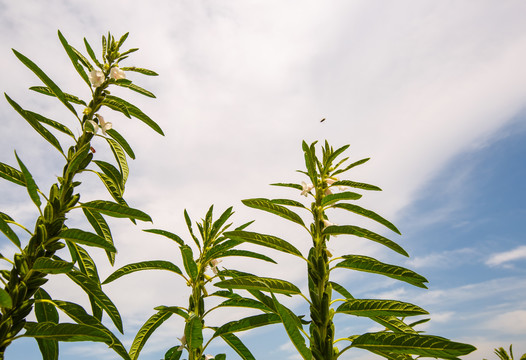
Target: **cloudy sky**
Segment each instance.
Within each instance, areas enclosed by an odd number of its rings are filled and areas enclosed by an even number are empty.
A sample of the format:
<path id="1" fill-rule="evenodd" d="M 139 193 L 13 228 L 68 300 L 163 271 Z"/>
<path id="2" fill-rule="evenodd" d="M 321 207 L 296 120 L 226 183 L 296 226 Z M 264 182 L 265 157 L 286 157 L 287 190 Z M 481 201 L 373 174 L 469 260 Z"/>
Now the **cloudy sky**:
<path id="1" fill-rule="evenodd" d="M 279 235 L 305 250 L 309 244 L 305 235 L 284 221 L 244 207 L 239 200 L 252 197 L 301 197 L 292 190 L 273 188 L 268 183 L 303 180 L 295 170 L 302 168 L 301 141 L 327 140 L 335 146 L 350 144 L 350 159 L 373 158 L 348 178 L 377 184 L 385 191 L 365 196 L 362 203 L 395 222 L 404 235 L 395 239 L 412 255 L 407 260 L 375 246 L 338 236 L 331 247 L 345 254 L 354 250 L 414 269 L 430 280 L 429 290 L 415 289 L 376 277 L 335 273 L 357 297 L 389 297 L 412 302 L 430 311 L 432 320 L 421 330 L 476 345 L 479 349 L 465 359 L 495 358 L 491 349 L 513 343 L 516 354 L 526 353 L 526 241 L 521 226 L 526 218 L 524 180 L 526 173 L 526 30 L 524 1 L 431 1 L 425 0 L 375 1 L 123 1 L 0 1 L 0 88 L 23 106 L 74 126 L 73 118 L 53 100 L 26 90 L 40 81 L 13 56 L 12 47 L 34 60 L 66 91 L 87 99 L 90 91 L 74 71 L 56 36 L 58 28 L 73 46 L 81 49 L 84 36 L 99 52 L 101 35 L 109 31 L 118 36 L 129 31 L 128 46 L 141 48 L 127 64 L 154 69 L 161 76 L 152 78 L 130 73 L 128 78 L 158 95 L 154 100 L 119 91 L 154 119 L 165 130 L 163 138 L 136 120 L 131 121 L 108 110 L 102 114 L 131 144 L 138 158 L 132 162 L 126 197 L 130 205 L 151 214 L 155 227 L 167 229 L 187 238 L 182 215 L 184 209 L 199 220 L 213 203 L 217 213 L 233 205 L 237 224 L 256 218 L 252 230 Z M 123 340 L 128 346 L 136 331 L 158 305 L 184 305 L 188 295 L 185 285 L 172 275 L 155 273 L 135 274 L 104 287 L 123 315 L 126 331 Z M 1 140 L 0 162 L 15 165 L 14 149 L 29 167 L 41 189 L 48 189 L 63 166 L 60 156 L 4 101 L 0 101 Z M 180 264 L 177 246 L 164 239 L 150 236 L 140 231 L 153 225 L 117 220 L 110 222 L 119 253 L 116 266 L 148 259 L 168 259 Z M 297 358 L 279 325 L 244 334 L 243 339 L 258 358 L 293 359 Z M 0 187 L 0 209 L 31 228 L 36 215 L 25 189 L 4 181 Z M 159 359 L 182 333 L 182 324 L 174 320 L 165 323 L 144 349 L 142 360 Z M 259 275 L 280 276 L 303 285 L 304 269 L 288 257 L 272 254 L 281 264 L 257 268 Z M 61 344 L 61 359 L 116 358 L 103 344 Z M 55 297 L 86 303 L 85 296 L 62 276 L 56 276 L 44 287 Z M 20 340 L 8 349 L 7 359 L 39 358 L 35 340 Z M 337 326 L 342 335 L 375 330 L 374 325 L 338 317 Z M 106 197 L 104 187 L 88 174 L 82 179 L 86 190 L 83 199 Z M 113 271 L 102 253 L 93 250 L 103 279 Z M 0 237 L 1 254 L 10 255 L 15 251 L 5 237 Z M 101 159 L 109 155 L 103 139 L 93 143 Z M 224 266 L 253 269 L 253 264 L 227 259 Z M 346 359 L 371 358 L 364 352 L 348 352 Z M 354 221 L 334 212 L 335 223 Z M 303 312 L 301 301 L 292 299 L 289 305 Z M 210 352 L 228 351 L 219 341 Z M 82 226 L 79 215 L 72 214 L 70 222 Z M 228 316 L 220 313 L 214 320 L 223 322 Z"/>

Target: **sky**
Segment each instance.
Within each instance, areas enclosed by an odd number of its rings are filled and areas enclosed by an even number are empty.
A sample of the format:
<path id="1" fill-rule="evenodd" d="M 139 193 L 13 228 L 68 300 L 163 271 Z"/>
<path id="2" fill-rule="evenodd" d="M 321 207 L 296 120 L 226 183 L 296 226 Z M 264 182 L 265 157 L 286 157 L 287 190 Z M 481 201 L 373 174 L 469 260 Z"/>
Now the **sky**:
<path id="1" fill-rule="evenodd" d="M 342 255 L 352 250 L 413 269 L 429 279 L 429 290 L 416 289 L 365 274 L 335 273 L 356 297 L 390 298 L 413 302 L 431 312 L 431 320 L 420 328 L 428 333 L 475 345 L 478 349 L 464 359 L 495 359 L 493 348 L 513 344 L 516 357 L 526 352 L 526 241 L 521 226 L 526 218 L 524 180 L 526 173 L 526 30 L 524 1 L 441 1 L 417 0 L 383 1 L 166 1 L 14 1 L 0 0 L 0 89 L 24 107 L 75 126 L 69 113 L 57 102 L 26 90 L 40 81 L 14 57 L 12 47 L 36 62 L 65 91 L 87 99 L 90 91 L 75 72 L 58 39 L 57 29 L 79 50 L 85 36 L 99 54 L 101 36 L 109 31 L 117 36 L 130 31 L 126 46 L 140 48 L 125 65 L 149 68 L 159 73 L 158 78 L 127 74 L 134 82 L 156 94 L 156 100 L 120 91 L 115 92 L 139 107 L 162 127 L 164 138 L 142 124 L 105 109 L 103 115 L 129 142 L 138 158 L 130 162 L 130 174 L 125 196 L 130 206 L 146 211 L 154 222 L 135 225 L 121 219 L 109 220 L 118 251 L 116 267 L 143 260 L 164 259 L 181 264 L 176 245 L 140 231 L 152 227 L 166 229 L 188 239 L 183 217 L 184 208 L 198 221 L 214 203 L 216 214 L 234 205 L 236 225 L 255 219 L 251 229 L 285 238 L 306 252 L 309 240 L 290 223 L 243 206 L 239 200 L 255 197 L 303 199 L 292 190 L 276 188 L 267 184 L 305 180 L 295 170 L 303 168 L 301 141 L 328 140 L 334 147 L 350 144 L 348 155 L 355 161 L 369 156 L 372 160 L 348 174 L 350 179 L 377 184 L 384 191 L 365 195 L 360 203 L 394 222 L 404 235 L 394 239 L 412 255 L 407 259 L 373 245 L 341 236 L 329 246 Z M 120 310 L 126 330 L 122 340 L 128 347 L 141 324 L 154 312 L 154 306 L 185 304 L 188 294 L 183 282 L 168 273 L 136 273 L 103 288 Z M 61 171 L 64 160 L 4 101 L 0 101 L 1 140 L 0 161 L 15 166 L 14 150 L 27 165 L 41 188 L 47 190 Z M 298 359 L 279 324 L 242 334 L 242 338 L 257 358 Z M 31 228 L 36 212 L 24 189 L 6 181 L 0 184 L 0 209 Z M 169 320 L 155 333 L 141 354 L 141 360 L 160 359 L 182 334 L 182 322 Z M 280 277 L 305 286 L 303 265 L 284 255 L 269 252 L 280 265 L 259 265 L 259 275 Z M 115 359 L 114 353 L 102 344 L 62 343 L 60 359 Z M 84 294 L 62 275 L 56 275 L 44 287 L 53 297 L 87 304 Z M 40 358 L 35 340 L 21 339 L 8 348 L 6 359 Z M 379 330 L 373 324 L 349 318 L 336 318 L 337 329 L 343 335 Z M 108 198 L 102 185 L 91 175 L 83 175 L 83 199 Z M 102 279 L 113 272 L 102 251 L 93 250 Z M 221 265 L 254 270 L 254 263 L 228 258 Z M 111 158 L 103 139 L 93 144 L 100 159 Z M 7 256 L 15 252 L 6 237 L 0 237 L 0 252 Z M 350 351 L 342 359 L 371 359 L 366 352 Z M 238 358 L 218 341 L 209 350 L 217 353 L 227 351 L 230 359 Z M 338 224 L 356 220 L 335 212 L 328 215 Z M 298 312 L 306 310 L 300 299 L 284 300 Z M 80 214 L 70 214 L 70 225 L 84 226 Z M 232 315 L 223 313 L 212 319 L 220 323 Z"/>

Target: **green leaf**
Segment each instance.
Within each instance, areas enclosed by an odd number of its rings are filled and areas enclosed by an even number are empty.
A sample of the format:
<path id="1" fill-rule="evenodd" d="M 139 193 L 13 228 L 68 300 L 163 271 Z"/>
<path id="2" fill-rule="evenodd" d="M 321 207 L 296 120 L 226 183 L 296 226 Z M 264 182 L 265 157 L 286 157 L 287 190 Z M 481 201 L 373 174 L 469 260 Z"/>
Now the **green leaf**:
<path id="1" fill-rule="evenodd" d="M 116 141 L 107 137 L 106 136 L 106 141 L 108 142 L 118 164 L 122 175 L 123 183 L 124 184 L 126 183 L 129 173 L 129 169 L 127 161 L 125 152 L 119 143 Z"/>
<path id="2" fill-rule="evenodd" d="M 362 164 L 370 160 L 370 158 L 366 158 L 355 162 L 346 167 L 346 168 L 335 171 L 332 175 L 334 176 L 340 173 L 341 173 L 345 172 L 354 167 Z"/>
<path id="3" fill-rule="evenodd" d="M 35 306 L 35 314 L 38 322 L 51 322 L 56 324 L 59 320 L 59 315 L 54 305 L 47 302 L 38 301 L 44 299 L 51 300 L 50 296 L 44 289 L 40 288 L 35 292 L 34 298 L 36 299 Z"/>
<path id="4" fill-rule="evenodd" d="M 127 118 L 131 118 L 130 113 L 129 115 L 128 108 L 123 103 L 115 99 L 110 98 L 106 97 L 102 102 L 102 105 L 106 106 L 113 110 L 120 112 L 126 116 Z"/>
<path id="5" fill-rule="evenodd" d="M 277 263 L 274 260 L 267 256 L 262 254 L 250 251 L 244 250 L 230 250 L 222 253 L 220 257 L 235 256 L 240 256 L 259 259 L 265 261 L 273 263 Z"/>
<path id="6" fill-rule="evenodd" d="M 370 231 L 366 229 L 355 226 L 348 225 L 342 226 L 331 225 L 323 229 L 323 235 L 340 235 L 344 234 L 353 235 L 371 240 L 381 244 L 391 249 L 400 254 L 405 256 L 409 256 L 405 250 L 400 246 L 394 242 L 380 235 Z"/>
<path id="7" fill-rule="evenodd" d="M 390 222 L 376 213 L 370 210 L 368 210 L 356 205 L 347 203 L 339 203 L 332 206 L 334 208 L 339 208 L 344 209 L 363 216 L 373 220 L 385 226 L 389 229 L 398 234 L 401 235 L 400 231 Z"/>
<path id="8" fill-rule="evenodd" d="M 186 309 L 176 306 L 159 306 L 154 308 L 155 310 L 160 311 L 164 311 L 181 316 L 181 317 L 186 320 L 190 317 Z"/>
<path id="9" fill-rule="evenodd" d="M 394 316 L 375 316 L 370 319 L 380 324 L 386 328 L 396 332 L 410 333 L 417 334 L 417 331 L 414 330 L 411 325 L 406 324 L 400 319 Z"/>
<path id="10" fill-rule="evenodd" d="M 346 180 L 341 180 L 333 183 L 332 186 L 345 186 L 362 189 L 364 190 L 381 191 L 381 188 L 377 187 L 377 186 L 364 183 L 357 182 Z"/>
<path id="11" fill-rule="evenodd" d="M 50 88 L 43 86 L 33 86 L 29 88 L 29 89 L 36 92 L 53 97 L 57 97 L 56 96 L 52 91 Z M 69 93 L 64 93 L 64 95 L 67 101 L 71 103 L 79 104 L 80 105 L 87 106 L 86 102 L 74 95 L 68 94 Z"/>
<path id="12" fill-rule="evenodd" d="M 227 228 L 227 227 L 223 228 L 223 230 L 221 230 L 222 227 L 228 219 L 232 216 L 233 212 L 233 210 L 232 212 L 233 207 L 229 207 L 229 208 L 225 210 L 219 218 L 219 219 L 214 222 L 211 230 L 209 236 L 210 239 L 217 238 L 215 237 Z"/>
<path id="13" fill-rule="evenodd" d="M 91 56 L 90 57 L 98 67 L 102 69 L 102 66 L 100 62 L 98 61 L 92 48 L 86 39 L 85 37 L 84 39 L 84 43 L 89 56 Z"/>
<path id="14" fill-rule="evenodd" d="M 152 221 L 149 215 L 139 210 L 118 204 L 113 202 L 101 200 L 95 200 L 85 203 L 81 204 L 82 208 L 90 209 L 109 216 L 120 218 L 126 218 L 135 219 L 143 221 Z"/>
<path id="15" fill-rule="evenodd" d="M 343 296 L 347 299 L 354 299 L 354 298 L 350 292 L 349 292 L 342 286 L 337 283 L 333 282 L 329 282 L 333 289 Z"/>
<path id="16" fill-rule="evenodd" d="M 36 338 L 35 340 L 37 341 L 42 357 L 43 360 L 58 360 L 59 352 L 58 341 L 56 340 Z"/>
<path id="17" fill-rule="evenodd" d="M 88 85 L 91 89 L 91 84 L 85 71 L 81 64 L 79 64 L 79 59 L 76 53 L 73 48 L 69 45 L 67 41 L 60 31 L 58 31 L 58 36 L 66 52 L 77 72 Z"/>
<path id="18" fill-rule="evenodd" d="M 33 266 L 33 270 L 50 274 L 55 274 L 66 273 L 70 271 L 73 267 L 72 263 L 65 261 L 53 260 L 49 258 L 43 257 L 39 257 L 35 262 Z"/>
<path id="19" fill-rule="evenodd" d="M 13 100 L 5 93 L 5 96 L 10 105 L 48 142 L 62 153 L 63 153 L 60 143 L 52 133 L 43 126 L 40 123 L 35 117 L 33 117 L 32 113 L 27 111 L 22 108 Z"/>
<path id="20" fill-rule="evenodd" d="M 42 81 L 51 91 L 76 117 L 78 115 L 72 105 L 67 101 L 65 96 L 61 89 L 35 64 L 29 59 L 22 54 L 13 49 L 12 49 L 16 57 L 33 72 L 39 77 Z"/>
<path id="21" fill-rule="evenodd" d="M 173 233 L 164 230 L 156 229 L 144 229 L 143 231 L 160 235 L 164 236 L 174 241 L 180 245 L 184 245 L 184 241 L 177 235 Z"/>
<path id="22" fill-rule="evenodd" d="M 128 113 L 132 116 L 143 122 L 159 134 L 164 135 L 162 130 L 156 122 L 155 122 L 137 107 L 134 105 L 122 99 L 112 95 L 108 95 L 106 98 L 117 102 L 123 105 L 127 108 Z M 112 110 L 120 111 L 119 108 L 115 108 Z"/>
<path id="23" fill-rule="evenodd" d="M 59 131 L 74 138 L 74 135 L 72 131 L 67 127 L 56 121 L 52 120 L 37 113 L 31 111 L 25 110 L 25 112 L 29 114 L 34 117 L 34 118 L 40 122 L 50 126 Z"/>
<path id="24" fill-rule="evenodd" d="M 267 314 L 263 314 L 252 316 L 247 317 L 239 320 L 229 322 L 223 325 L 217 329 L 213 336 L 214 337 L 220 336 L 223 334 L 231 333 L 249 330 L 255 328 L 263 326 L 277 323 L 281 322 L 280 316 L 276 314 L 271 313 Z"/>
<path id="25" fill-rule="evenodd" d="M 274 304 L 276 308 L 287 333 L 293 344 L 301 355 L 303 359 L 308 360 L 312 360 L 312 354 L 310 350 L 305 343 L 305 339 L 300 332 L 296 323 L 287 308 L 286 308 L 278 302 L 274 294 L 271 293 Z"/>
<path id="26" fill-rule="evenodd" d="M 403 281 L 421 288 L 427 288 L 424 283 L 428 282 L 426 278 L 408 269 L 394 265 L 384 263 L 370 257 L 358 255 L 346 255 L 342 257 L 346 259 L 336 265 L 335 268 L 344 268 L 361 271 L 375 273 L 387 276 L 397 280 Z"/>
<path id="27" fill-rule="evenodd" d="M 97 234 L 105 239 L 110 244 L 114 245 L 112 235 L 109 226 L 102 215 L 95 211 L 83 207 L 83 211 L 88 221 L 91 225 Z M 113 267 L 115 260 L 115 256 L 116 252 L 108 251 L 106 253 L 111 264 Z"/>
<path id="28" fill-rule="evenodd" d="M 108 129 L 110 130 L 106 130 L 106 133 L 116 141 L 119 143 L 126 153 L 131 159 L 135 159 L 136 158 L 134 153 L 131 147 L 124 137 L 114 129 Z"/>
<path id="29" fill-rule="evenodd" d="M 122 175 L 118 169 L 116 168 L 111 164 L 104 161 L 98 160 L 94 160 L 94 162 L 103 172 L 118 188 L 118 190 L 121 194 L 121 197 L 124 189 L 124 184 L 123 180 Z"/>
<path id="30" fill-rule="evenodd" d="M 227 334 L 225 334 L 221 335 L 221 337 L 232 349 L 238 353 L 243 360 L 255 360 L 254 356 L 253 356 L 249 350 L 238 337 L 231 333 Z"/>
<path id="31" fill-rule="evenodd" d="M 19 158 L 15 150 L 15 156 L 20 167 L 25 180 L 27 190 L 34 204 L 40 209 L 41 203 L 40 196 L 39 198 L 38 192 L 38 188 L 32 176 L 29 171 L 23 163 Z"/>
<path id="32" fill-rule="evenodd" d="M 76 151 L 71 159 L 69 159 L 68 163 L 68 167 L 67 169 L 68 173 L 73 175 L 79 171 L 80 167 L 84 164 L 86 159 L 89 155 L 90 145 L 90 143 L 85 143 L 81 148 Z"/>
<path id="33" fill-rule="evenodd" d="M 124 359 L 129 360 L 130 358 L 126 349 L 118 338 L 109 330 L 96 318 L 94 316 L 90 315 L 79 305 L 72 303 L 58 300 L 54 300 L 53 303 L 56 307 L 63 311 L 66 315 L 75 321 L 80 324 L 84 324 L 93 326 L 98 328 L 105 332 L 108 336 L 109 340 L 104 342 Z"/>
<path id="34" fill-rule="evenodd" d="M 58 236 L 59 237 L 72 242 L 86 245 L 101 248 L 108 251 L 117 252 L 114 246 L 106 241 L 106 239 L 98 235 L 78 229 L 66 229 L 59 233 Z"/>
<path id="35" fill-rule="evenodd" d="M 25 326 L 26 330 L 25 334 L 21 336 L 45 339 L 51 339 L 61 341 L 82 341 L 105 342 L 111 340 L 105 332 L 98 328 L 93 326 L 82 324 L 63 323 L 59 324 L 55 324 L 51 322 L 46 322 L 38 323 L 28 322 Z"/>
<path id="36" fill-rule="evenodd" d="M 128 80 L 129 81 L 122 81 L 117 80 L 119 81 L 115 81 L 115 84 L 119 86 L 129 88 L 129 89 L 146 96 L 151 98 L 155 98 L 156 96 L 151 92 L 147 90 L 132 83 Z"/>
<path id="37" fill-rule="evenodd" d="M 159 75 L 155 72 L 151 70 L 137 67 L 122 67 L 121 70 L 126 71 L 131 71 L 140 73 L 145 75 L 152 76 L 157 76 Z"/>
<path id="38" fill-rule="evenodd" d="M 220 307 L 241 307 L 248 308 L 257 309 L 261 310 L 265 312 L 272 311 L 268 306 L 256 300 L 248 298 L 239 297 L 237 298 L 231 298 L 224 301 L 217 306 Z"/>
<path id="39" fill-rule="evenodd" d="M 72 271 L 66 274 L 71 279 L 84 290 L 87 294 L 92 296 L 96 302 L 108 315 L 118 330 L 123 334 L 122 320 L 118 311 L 116 307 L 113 303 L 102 290 L 100 287 L 100 284 L 91 279 L 82 273 L 77 271 Z"/>
<path id="40" fill-rule="evenodd" d="M 0 231 L 12 242 L 19 248 L 20 248 L 21 244 L 19 239 L 15 232 L 11 229 L 4 219 L 0 216 Z"/>
<path id="41" fill-rule="evenodd" d="M 194 259 L 193 258 L 193 254 L 192 250 L 189 246 L 185 245 L 179 247 L 182 255 L 184 267 L 186 272 L 190 277 L 194 281 L 197 277 L 198 271 L 196 263 Z"/>
<path id="42" fill-rule="evenodd" d="M 280 251 L 302 257 L 301 252 L 291 244 L 286 241 L 274 236 L 244 231 L 231 231 L 223 234 L 230 239 L 240 241 L 247 242 L 271 248 Z"/>
<path id="43" fill-rule="evenodd" d="M 178 274 L 182 275 L 180 268 L 168 261 L 158 260 L 150 260 L 152 261 L 147 261 L 129 264 L 122 267 L 117 270 L 108 277 L 102 284 L 106 284 L 111 282 L 123 276 L 137 271 L 148 270 L 165 270 L 174 272 Z"/>
<path id="44" fill-rule="evenodd" d="M 12 301 L 11 297 L 7 291 L 2 288 L 0 288 L 0 307 L 10 309 L 12 308 Z"/>
<path id="45" fill-rule="evenodd" d="M 196 349 L 201 347 L 203 343 L 203 326 L 200 318 L 195 316 L 190 317 L 185 326 L 185 335 L 188 349 L 193 350 L 191 349 Z"/>
<path id="46" fill-rule="evenodd" d="M 273 278 L 260 277 L 254 276 L 242 276 L 235 278 L 221 281 L 215 284 L 216 287 L 230 289 L 257 290 L 290 295 L 295 294 L 299 294 L 302 292 L 295 285 L 287 281 Z"/>
<path id="47" fill-rule="evenodd" d="M 275 186 L 286 187 L 293 188 L 299 190 L 303 190 L 303 188 L 300 184 L 288 183 L 274 183 L 269 185 Z"/>
<path id="48" fill-rule="evenodd" d="M 252 199 L 242 200 L 243 204 L 249 207 L 258 209 L 269 212 L 282 217 L 286 219 L 299 224 L 305 227 L 305 225 L 301 217 L 287 208 L 273 203 L 271 200 L 260 198 Z"/>
<path id="49" fill-rule="evenodd" d="M 0 162 L 0 177 L 1 177 L 18 185 L 20 185 L 26 187 L 26 181 L 22 172 L 6 164 Z"/>
<path id="50" fill-rule="evenodd" d="M 421 315 L 428 314 L 428 312 L 417 306 L 409 303 L 393 300 L 367 299 L 348 299 L 337 308 L 336 312 L 352 315 L 369 317 L 378 316 L 395 316 L 400 317 Z"/>
<path id="51" fill-rule="evenodd" d="M 453 342 L 437 336 L 408 334 L 400 333 L 378 332 L 380 333 L 367 333 L 360 336 L 352 342 L 352 346 L 369 350 L 389 351 L 390 352 L 448 359 L 453 359 L 470 353 L 477 349 L 473 346 L 468 344 Z"/>
<path id="52" fill-rule="evenodd" d="M 361 199 L 362 195 L 357 193 L 351 192 L 340 192 L 342 193 L 337 193 L 324 196 L 321 203 L 322 206 L 326 206 L 337 202 L 341 200 L 356 200 Z"/>
<path id="53" fill-rule="evenodd" d="M 302 203 L 294 200 L 286 199 L 272 199 L 271 202 L 275 204 L 282 205 L 292 206 L 307 209 Z"/>
<path id="54" fill-rule="evenodd" d="M 183 352 L 183 350 L 179 350 L 179 346 L 175 346 L 171 348 L 165 353 L 165 358 L 160 360 L 179 360 Z"/>
<path id="55" fill-rule="evenodd" d="M 171 312 L 160 311 L 150 317 L 143 325 L 136 335 L 133 341 L 132 345 L 130 349 L 129 354 L 132 360 L 138 359 L 140 352 L 153 332 L 166 320 L 173 314 Z"/>
<path id="56" fill-rule="evenodd" d="M 123 192 L 119 185 L 113 181 L 110 177 L 103 173 L 97 172 L 95 172 L 99 177 L 103 183 L 114 200 L 118 203 L 126 207 L 126 203 L 122 196 L 123 196 Z"/>

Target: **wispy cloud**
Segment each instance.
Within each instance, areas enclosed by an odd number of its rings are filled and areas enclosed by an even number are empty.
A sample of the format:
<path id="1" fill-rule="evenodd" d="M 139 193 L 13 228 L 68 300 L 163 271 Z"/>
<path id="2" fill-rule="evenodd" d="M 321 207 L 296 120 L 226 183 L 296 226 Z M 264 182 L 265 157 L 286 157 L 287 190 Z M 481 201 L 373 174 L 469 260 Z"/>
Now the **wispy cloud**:
<path id="1" fill-rule="evenodd" d="M 508 251 L 493 254 L 486 260 L 485 264 L 492 267 L 497 266 L 504 266 L 511 265 L 508 263 L 519 260 L 526 259 L 526 245 L 523 245 Z"/>

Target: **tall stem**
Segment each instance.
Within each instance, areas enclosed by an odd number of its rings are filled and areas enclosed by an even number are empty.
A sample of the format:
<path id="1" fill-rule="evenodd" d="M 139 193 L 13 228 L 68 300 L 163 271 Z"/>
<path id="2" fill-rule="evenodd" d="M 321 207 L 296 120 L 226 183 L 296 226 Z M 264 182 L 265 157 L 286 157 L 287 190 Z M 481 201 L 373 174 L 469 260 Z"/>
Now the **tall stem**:
<path id="1" fill-rule="evenodd" d="M 324 194 L 323 184 L 316 189 L 315 202 L 313 205 L 313 212 L 314 220 L 312 232 L 313 236 L 313 246 L 310 251 L 308 265 L 309 290 L 312 304 L 310 308 L 311 325 L 310 326 L 310 346 L 314 360 L 331 360 L 335 359 L 335 353 L 333 349 L 334 333 L 333 315 L 330 307 L 332 292 L 332 288 L 329 281 L 329 266 L 326 245 L 326 237 L 322 234 L 324 226 L 324 213 L 321 205 Z"/>

